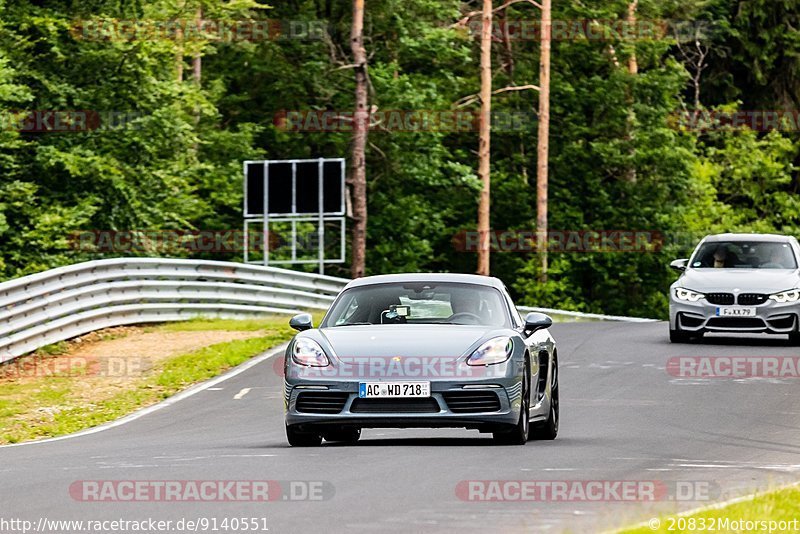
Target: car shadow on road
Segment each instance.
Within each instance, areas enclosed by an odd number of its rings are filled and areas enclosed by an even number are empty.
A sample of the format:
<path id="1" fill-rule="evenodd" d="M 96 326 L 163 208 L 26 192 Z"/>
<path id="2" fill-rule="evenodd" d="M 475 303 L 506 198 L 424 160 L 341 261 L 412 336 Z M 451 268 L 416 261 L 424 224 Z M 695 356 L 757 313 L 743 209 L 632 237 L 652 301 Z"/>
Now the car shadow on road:
<path id="1" fill-rule="evenodd" d="M 411 447 L 427 446 L 434 447 L 449 447 L 460 446 L 464 447 L 473 446 L 485 446 L 492 443 L 491 436 L 484 437 L 466 437 L 462 438 L 452 437 L 436 437 L 426 438 L 422 437 L 406 438 L 366 438 L 359 441 L 356 445 L 360 447 L 379 446 L 385 447 L 388 446 Z M 343 446 L 354 446 L 345 444 L 331 443 L 325 445 L 334 447 Z"/>
<path id="2" fill-rule="evenodd" d="M 328 448 L 373 447 L 474 447 L 483 447 L 490 446 L 518 448 L 518 445 L 495 445 L 491 437 L 467 437 L 463 438 L 451 437 L 436 437 L 426 438 L 422 437 L 404 438 L 364 438 L 353 444 L 349 444 L 333 442 L 323 442 L 321 447 Z M 283 449 L 292 448 L 285 442 L 279 442 L 242 447 L 248 449 Z M 526 447 L 539 446 L 557 443 L 563 444 L 567 439 L 560 439 L 553 441 L 538 441 L 532 440 L 527 443 Z"/>
<path id="3" fill-rule="evenodd" d="M 734 346 L 767 347 L 792 347 L 788 339 L 782 337 L 738 337 L 720 336 L 714 335 L 710 336 L 707 334 L 700 340 L 695 340 L 692 344 L 705 345 Z"/>

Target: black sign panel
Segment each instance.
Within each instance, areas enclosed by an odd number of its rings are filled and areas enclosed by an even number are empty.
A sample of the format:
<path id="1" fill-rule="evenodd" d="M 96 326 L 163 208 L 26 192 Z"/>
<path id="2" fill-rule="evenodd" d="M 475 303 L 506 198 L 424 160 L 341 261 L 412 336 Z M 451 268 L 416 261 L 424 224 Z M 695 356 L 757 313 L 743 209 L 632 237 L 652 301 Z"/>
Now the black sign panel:
<path id="1" fill-rule="evenodd" d="M 247 162 L 245 170 L 245 216 L 264 216 L 264 189 L 268 186 L 268 216 L 310 216 L 319 214 L 319 200 L 322 193 L 323 211 L 325 215 L 344 215 L 344 160 L 331 160 L 314 160 L 298 160 Z M 322 191 L 319 183 L 322 178 Z"/>

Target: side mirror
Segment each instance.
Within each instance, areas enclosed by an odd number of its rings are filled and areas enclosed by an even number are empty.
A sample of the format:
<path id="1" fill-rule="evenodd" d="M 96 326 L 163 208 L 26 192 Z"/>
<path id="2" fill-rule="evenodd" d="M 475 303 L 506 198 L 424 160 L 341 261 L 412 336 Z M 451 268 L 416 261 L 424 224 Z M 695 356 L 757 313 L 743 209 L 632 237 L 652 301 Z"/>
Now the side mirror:
<path id="1" fill-rule="evenodd" d="M 688 263 L 689 259 L 677 259 L 679 260 L 675 260 L 670 263 L 670 267 L 675 270 L 682 272 L 686 270 L 687 268 Z"/>
<path id="2" fill-rule="evenodd" d="M 534 312 L 529 312 L 525 318 L 525 331 L 530 335 L 539 330 L 546 329 L 552 326 L 553 322 L 552 318 L 542 313 Z"/>
<path id="3" fill-rule="evenodd" d="M 289 323 L 290 327 L 298 331 L 302 331 L 307 330 L 313 328 L 312 315 L 305 313 L 296 315 L 290 319 Z"/>

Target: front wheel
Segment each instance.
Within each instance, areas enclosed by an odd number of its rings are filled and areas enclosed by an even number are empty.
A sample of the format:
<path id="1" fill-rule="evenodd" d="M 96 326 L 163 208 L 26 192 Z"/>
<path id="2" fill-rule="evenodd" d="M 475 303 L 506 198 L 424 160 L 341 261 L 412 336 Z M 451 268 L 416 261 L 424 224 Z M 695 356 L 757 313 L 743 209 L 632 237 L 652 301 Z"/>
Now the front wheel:
<path id="1" fill-rule="evenodd" d="M 530 378 L 530 372 L 526 364 L 523 380 L 521 396 L 521 401 L 520 416 L 516 425 L 509 431 L 493 432 L 493 438 L 496 443 L 502 445 L 525 445 L 528 441 L 530 429 L 529 427 L 530 413 L 530 394 L 529 390 Z"/>
<path id="2" fill-rule="evenodd" d="M 286 425 L 286 431 L 287 439 L 290 445 L 294 447 L 310 447 L 319 446 L 322 441 L 322 436 L 317 434 L 301 432 L 296 429 L 294 425 Z"/>
<path id="3" fill-rule="evenodd" d="M 790 346 L 800 346 L 800 331 L 796 332 L 794 332 L 789 334 L 789 342 Z"/>
<path id="4" fill-rule="evenodd" d="M 670 342 L 675 344 L 684 343 L 689 343 L 691 340 L 691 336 L 687 333 L 678 328 L 675 329 L 670 329 Z"/>

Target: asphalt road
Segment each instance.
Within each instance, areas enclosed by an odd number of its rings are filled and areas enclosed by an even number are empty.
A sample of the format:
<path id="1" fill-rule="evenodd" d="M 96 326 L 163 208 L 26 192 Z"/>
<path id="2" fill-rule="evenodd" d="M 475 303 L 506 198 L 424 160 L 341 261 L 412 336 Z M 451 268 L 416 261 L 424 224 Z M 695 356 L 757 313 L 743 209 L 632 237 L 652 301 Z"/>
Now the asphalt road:
<path id="1" fill-rule="evenodd" d="M 555 442 L 532 442 L 523 447 L 493 445 L 487 436 L 467 430 L 366 430 L 358 446 L 323 445 L 319 448 L 289 448 L 285 442 L 282 418 L 282 381 L 268 360 L 193 396 L 124 425 L 72 439 L 0 449 L 0 519 L 53 520 L 171 520 L 207 518 L 230 518 L 256 518 L 272 532 L 448 532 L 452 531 L 591 532 L 649 519 L 655 512 L 694 508 L 708 503 L 707 498 L 727 499 L 757 488 L 800 479 L 800 379 L 676 379 L 665 370 L 667 359 L 676 356 L 797 356 L 800 350 L 779 339 L 734 339 L 714 337 L 698 345 L 669 345 L 666 324 L 579 323 L 556 325 L 553 330 L 559 344 L 561 368 L 561 434 Z M 322 492 L 322 500 L 258 502 L 82 502 L 69 493 L 71 485 L 84 481 L 267 480 L 313 482 L 311 489 Z M 457 497 L 458 482 L 470 480 L 656 481 L 668 494 L 656 502 L 472 502 Z M 697 493 L 677 502 L 674 482 L 690 483 Z"/>

